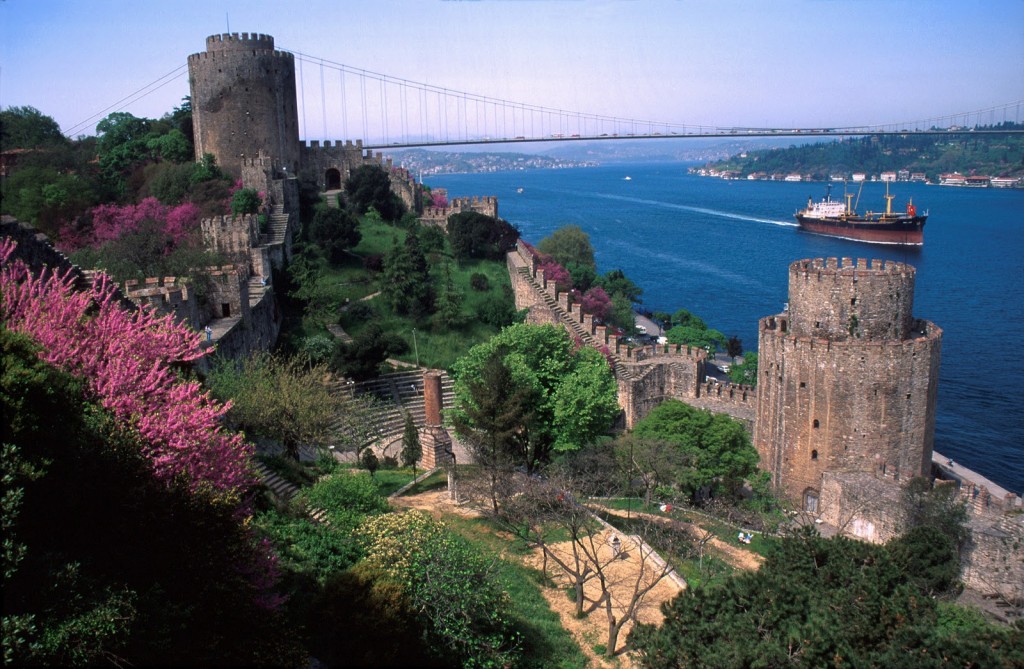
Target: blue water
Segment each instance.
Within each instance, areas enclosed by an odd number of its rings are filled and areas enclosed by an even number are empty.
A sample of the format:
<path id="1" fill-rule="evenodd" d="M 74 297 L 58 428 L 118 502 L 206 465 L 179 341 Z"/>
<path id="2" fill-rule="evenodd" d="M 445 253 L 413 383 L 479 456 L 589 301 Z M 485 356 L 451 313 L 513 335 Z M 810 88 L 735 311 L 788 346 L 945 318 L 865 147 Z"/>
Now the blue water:
<path id="1" fill-rule="evenodd" d="M 788 266 L 794 260 L 816 257 L 852 257 L 894 259 L 917 267 L 914 315 L 934 322 L 944 330 L 936 426 L 935 449 L 1013 491 L 1024 492 L 1024 405 L 1018 385 L 1024 378 L 1024 191 L 953 188 L 902 183 L 894 185 L 894 207 L 903 207 L 910 196 L 919 210 L 930 210 L 922 249 L 852 242 L 798 231 L 791 215 L 808 200 L 825 195 L 823 183 L 725 181 L 688 175 L 684 163 L 653 163 L 556 170 L 432 176 L 425 181 L 430 186 L 447 188 L 450 196 L 495 195 L 499 201 L 499 215 L 520 228 L 523 238 L 534 243 L 566 224 L 577 224 L 590 235 L 599 271 L 620 268 L 643 289 L 644 308 L 672 312 L 682 307 L 704 318 L 712 328 L 741 338 L 746 349 L 756 349 L 758 318 L 781 312 L 788 293 Z M 884 184 L 870 183 L 864 185 L 859 211 L 884 208 Z"/>

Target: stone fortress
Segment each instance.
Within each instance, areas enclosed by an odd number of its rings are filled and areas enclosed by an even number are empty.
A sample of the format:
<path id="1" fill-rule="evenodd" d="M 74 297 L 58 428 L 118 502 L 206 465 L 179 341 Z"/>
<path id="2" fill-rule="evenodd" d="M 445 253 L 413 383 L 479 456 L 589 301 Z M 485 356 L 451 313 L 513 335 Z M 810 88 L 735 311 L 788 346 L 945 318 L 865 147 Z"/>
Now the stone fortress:
<path id="1" fill-rule="evenodd" d="M 706 352 L 685 347 L 631 347 L 547 283 L 530 248 L 522 243 L 507 257 L 517 308 L 529 308 L 529 321 L 562 324 L 576 340 L 607 351 L 616 371 L 624 427 L 629 427 L 668 397 L 730 415 L 748 425 L 762 461 L 777 489 L 796 506 L 839 530 L 871 541 L 885 541 L 899 532 L 899 485 L 914 476 L 933 476 L 958 486 L 971 511 L 974 541 L 966 557 L 964 579 L 979 590 L 1021 598 L 1024 580 L 1022 500 L 932 451 L 942 330 L 913 316 L 914 268 L 899 263 L 881 263 L 857 259 L 796 261 L 790 268 L 790 310 L 760 321 L 759 350 L 762 361 L 758 388 L 723 384 L 707 374 Z M 188 57 L 198 159 L 211 152 L 226 170 L 241 177 L 245 185 L 267 193 L 276 220 L 273 239 L 261 241 L 245 222 L 203 223 L 209 239 L 242 261 L 220 272 L 236 277 L 240 291 L 247 284 L 243 277 L 267 276 L 265 258 L 274 268 L 289 257 L 292 232 L 297 228 L 297 174 L 303 169 L 315 174 L 321 190 L 335 190 L 362 164 L 381 165 L 390 175 L 392 189 L 424 224 L 446 228 L 450 216 L 472 210 L 489 216 L 499 216 L 496 197 L 453 198 L 445 207 L 424 206 L 422 191 L 408 172 L 363 149 L 361 141 L 299 142 L 293 55 L 275 50 L 272 36 L 246 33 L 207 37 L 207 51 Z M 274 312 L 250 309 L 256 316 L 241 332 L 263 332 L 273 327 Z M 246 345 L 262 345 L 267 340 L 249 335 Z M 265 241 L 270 255 L 254 251 Z M 234 288 L 236 278 L 219 279 Z M 227 304 L 219 294 L 213 306 Z"/>
<path id="2" fill-rule="evenodd" d="M 749 427 L 762 462 L 780 493 L 799 508 L 841 531 L 872 541 L 884 541 L 901 531 L 897 512 L 900 485 L 915 476 L 931 476 L 958 487 L 970 510 L 974 540 L 965 559 L 964 581 L 978 590 L 1019 598 L 1024 596 L 1024 522 L 1019 498 L 968 470 L 950 465 L 933 448 L 942 329 L 912 315 L 915 269 L 902 263 L 847 259 L 799 260 L 790 265 L 788 310 L 762 319 L 759 325 L 760 379 L 757 388 L 722 383 L 709 376 L 706 351 L 676 346 L 632 347 L 546 280 L 533 248 L 521 241 L 506 257 L 517 309 L 529 308 L 529 322 L 559 324 L 581 343 L 605 351 L 614 367 L 624 427 L 629 428 L 665 399 L 673 398 L 739 419 Z M 392 188 L 423 223 L 445 227 L 449 216 L 468 210 L 498 216 L 495 197 L 457 198 L 444 207 L 424 207 L 420 188 L 406 171 L 362 149 L 362 142 L 299 142 L 293 55 L 275 50 L 272 36 L 245 33 L 208 36 L 205 51 L 188 57 L 197 159 L 210 152 L 224 169 L 267 196 L 272 226 L 262 232 L 253 217 L 226 217 L 202 222 L 209 245 L 229 257 L 232 265 L 212 269 L 203 296 L 194 296 L 176 278 L 159 278 L 126 287 L 127 296 L 174 311 L 197 328 L 211 324 L 220 351 L 236 356 L 272 346 L 280 326 L 270 278 L 287 261 L 298 222 L 298 172 L 313 171 L 322 190 L 337 190 L 361 164 L 379 165 L 390 173 Z M 440 420 L 434 415 L 429 428 L 439 430 Z"/>
<path id="3" fill-rule="evenodd" d="M 776 491 L 805 513 L 839 532 L 881 543 L 902 532 L 901 485 L 917 476 L 936 478 L 936 485 L 956 485 L 969 511 L 972 539 L 963 557 L 963 581 L 976 590 L 1019 601 L 1024 595 L 1024 515 L 1019 497 L 971 471 L 951 463 L 933 450 L 942 329 L 912 313 L 916 269 L 900 262 L 848 258 L 798 260 L 789 267 L 789 305 L 784 313 L 763 318 L 759 324 L 759 384 L 755 387 L 719 383 L 707 374 L 707 352 L 676 345 L 630 346 L 622 337 L 599 324 L 545 277 L 534 249 L 521 241 L 506 258 L 518 309 L 529 308 L 528 322 L 559 324 L 578 341 L 604 351 L 614 366 L 625 427 L 631 427 L 664 399 L 674 398 L 700 408 L 730 415 L 748 425 L 763 468 L 771 474 Z"/>

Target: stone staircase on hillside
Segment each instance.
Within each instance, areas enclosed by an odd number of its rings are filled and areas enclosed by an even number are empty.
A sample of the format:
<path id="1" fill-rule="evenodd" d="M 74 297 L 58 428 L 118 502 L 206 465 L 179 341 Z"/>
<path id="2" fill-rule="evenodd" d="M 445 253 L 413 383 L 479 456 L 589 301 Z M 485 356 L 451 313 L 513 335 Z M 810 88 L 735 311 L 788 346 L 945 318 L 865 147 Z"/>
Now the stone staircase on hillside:
<path id="1" fill-rule="evenodd" d="M 338 200 L 338 196 L 343 194 L 343 190 L 330 190 L 324 192 L 322 196 L 328 207 L 335 208 L 339 208 Z"/>
<path id="2" fill-rule="evenodd" d="M 284 244 L 287 236 L 289 217 L 284 211 L 282 204 L 274 204 L 269 217 L 268 245 L 273 245 Z"/>
<path id="3" fill-rule="evenodd" d="M 271 470 L 262 462 L 254 460 L 256 472 L 263 484 L 277 497 L 284 500 L 290 500 L 298 494 L 299 488 Z M 326 525 L 330 525 L 326 510 L 315 508 L 307 508 L 307 513 L 314 521 Z"/>
<path id="4" fill-rule="evenodd" d="M 256 306 L 262 298 L 264 294 L 268 289 L 266 278 L 259 276 L 250 276 L 248 280 L 248 290 L 250 306 Z"/>
<path id="5" fill-rule="evenodd" d="M 555 316 L 562 323 L 568 327 L 571 334 L 579 339 L 586 345 L 599 350 L 606 344 L 601 342 L 576 319 L 566 312 L 559 304 L 549 291 L 543 289 L 526 266 L 522 266 L 517 269 L 532 285 L 536 293 L 542 297 L 545 305 Z M 630 369 L 624 364 L 614 351 L 610 355 L 617 378 L 628 378 L 632 376 Z"/>

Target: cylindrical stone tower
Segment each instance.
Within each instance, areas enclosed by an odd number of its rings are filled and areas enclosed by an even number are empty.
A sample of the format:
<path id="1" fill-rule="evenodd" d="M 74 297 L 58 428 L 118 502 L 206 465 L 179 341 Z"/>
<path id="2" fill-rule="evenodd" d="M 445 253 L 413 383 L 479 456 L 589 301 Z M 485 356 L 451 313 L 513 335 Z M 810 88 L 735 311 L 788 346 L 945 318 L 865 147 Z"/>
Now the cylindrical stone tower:
<path id="1" fill-rule="evenodd" d="M 206 51 L 189 56 L 188 63 L 197 161 L 206 153 L 213 153 L 222 169 L 236 177 L 242 176 L 244 164 L 254 165 L 262 153 L 264 169 L 271 168 L 293 176 L 297 174 L 299 159 L 299 140 L 294 60 L 293 54 L 275 50 L 273 36 L 253 33 L 211 35 L 206 41 Z"/>
<path id="2" fill-rule="evenodd" d="M 930 473 L 942 331 L 931 322 L 912 317 L 915 268 L 904 263 L 830 258 L 796 261 L 789 268 L 789 309 L 785 313 L 760 319 L 759 327 L 757 415 L 753 439 L 764 469 L 770 472 L 777 491 L 807 511 L 822 512 L 829 501 L 821 497 L 823 473 L 868 472 L 898 480 Z"/>

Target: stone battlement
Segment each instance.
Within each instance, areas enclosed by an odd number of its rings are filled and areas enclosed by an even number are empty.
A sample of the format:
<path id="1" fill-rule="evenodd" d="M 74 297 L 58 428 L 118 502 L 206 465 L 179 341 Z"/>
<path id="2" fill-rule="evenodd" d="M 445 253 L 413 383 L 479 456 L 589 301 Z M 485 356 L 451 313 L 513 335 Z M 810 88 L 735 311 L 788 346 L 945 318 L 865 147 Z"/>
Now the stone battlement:
<path id="1" fill-rule="evenodd" d="M 274 49 L 274 37 L 266 34 L 244 32 L 242 33 L 225 33 L 208 36 L 206 40 L 206 46 L 208 50 L 215 51 L 233 49 L 248 49 L 252 48 L 265 49 Z"/>
<path id="2" fill-rule="evenodd" d="M 916 271 L 915 267 L 896 261 L 888 260 L 859 258 L 855 260 L 848 257 L 838 258 L 831 257 L 800 260 L 791 264 L 790 269 L 791 273 L 795 271 L 807 274 L 816 273 L 820 275 L 831 274 L 839 274 L 851 276 L 856 272 L 870 271 L 868 272 L 902 275 L 914 275 Z"/>
<path id="3" fill-rule="evenodd" d="M 827 352 L 833 349 L 864 349 L 868 350 L 893 347 L 908 348 L 927 346 L 933 341 L 941 340 L 944 331 L 932 322 L 924 319 L 915 319 L 906 339 L 866 341 L 853 339 L 835 340 L 819 336 L 799 335 L 793 333 L 790 328 L 790 320 L 786 315 L 766 316 L 759 320 L 759 332 L 764 336 L 780 340 L 783 346 L 793 349 L 801 348 L 822 349 Z"/>
<path id="4" fill-rule="evenodd" d="M 789 312 L 791 329 L 797 336 L 817 336 L 835 340 L 892 340 L 908 338 L 914 323 L 912 312 L 916 270 L 912 266 L 893 261 L 841 258 L 795 260 L 789 267 Z"/>
<path id="5" fill-rule="evenodd" d="M 351 140 L 311 140 L 300 142 L 300 148 L 307 150 L 325 149 L 330 148 L 352 150 L 363 150 L 363 139 L 356 139 L 355 141 Z"/>

